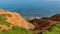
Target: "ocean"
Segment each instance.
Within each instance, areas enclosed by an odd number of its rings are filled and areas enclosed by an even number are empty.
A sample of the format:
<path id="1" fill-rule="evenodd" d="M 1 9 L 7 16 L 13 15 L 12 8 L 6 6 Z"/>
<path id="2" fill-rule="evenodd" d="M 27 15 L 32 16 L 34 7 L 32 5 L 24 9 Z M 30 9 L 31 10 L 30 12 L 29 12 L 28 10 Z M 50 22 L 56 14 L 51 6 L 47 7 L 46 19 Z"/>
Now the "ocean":
<path id="1" fill-rule="evenodd" d="M 21 14 L 23 16 L 28 16 L 33 17 L 37 16 L 38 17 L 42 17 L 51 16 L 55 14 L 60 14 L 60 2 L 37 2 L 33 3 L 26 3 L 20 4 L 22 3 L 14 4 L 5 4 L 1 5 L 0 3 L 0 8 L 3 9 L 8 10 L 13 12 L 17 12 Z"/>

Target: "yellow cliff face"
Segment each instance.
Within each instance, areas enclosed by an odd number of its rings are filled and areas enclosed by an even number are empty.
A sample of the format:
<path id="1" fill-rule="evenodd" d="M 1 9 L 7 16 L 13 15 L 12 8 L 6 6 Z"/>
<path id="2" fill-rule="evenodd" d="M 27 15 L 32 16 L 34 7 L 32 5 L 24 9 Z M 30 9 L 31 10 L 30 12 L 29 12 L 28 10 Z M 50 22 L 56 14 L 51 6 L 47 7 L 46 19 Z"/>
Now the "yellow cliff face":
<path id="1" fill-rule="evenodd" d="M 6 15 L 7 20 L 6 21 L 16 26 L 23 27 L 24 27 L 28 29 L 34 29 L 36 27 L 34 25 L 28 22 L 19 14 L 15 12 L 11 12 L 6 10 L 0 10 L 0 14 L 2 14 Z"/>

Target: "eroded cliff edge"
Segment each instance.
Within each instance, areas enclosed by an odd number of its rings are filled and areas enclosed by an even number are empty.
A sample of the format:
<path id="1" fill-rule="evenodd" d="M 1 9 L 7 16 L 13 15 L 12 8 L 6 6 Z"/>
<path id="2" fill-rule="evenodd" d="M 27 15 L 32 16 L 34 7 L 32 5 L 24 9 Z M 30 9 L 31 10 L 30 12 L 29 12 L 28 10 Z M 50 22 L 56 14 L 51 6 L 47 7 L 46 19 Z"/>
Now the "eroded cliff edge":
<path id="1" fill-rule="evenodd" d="M 13 12 L 7 10 L 0 9 L 0 15 L 5 15 L 6 16 L 6 20 L 7 22 L 11 23 L 11 29 L 13 26 L 25 27 L 26 29 L 34 29 L 35 27 L 34 25 L 26 21 L 19 13 Z M 7 26 L 4 27 L 9 28 Z M 2 26 L 4 26 L 4 24 Z M 1 25 L 1 24 L 0 24 Z"/>

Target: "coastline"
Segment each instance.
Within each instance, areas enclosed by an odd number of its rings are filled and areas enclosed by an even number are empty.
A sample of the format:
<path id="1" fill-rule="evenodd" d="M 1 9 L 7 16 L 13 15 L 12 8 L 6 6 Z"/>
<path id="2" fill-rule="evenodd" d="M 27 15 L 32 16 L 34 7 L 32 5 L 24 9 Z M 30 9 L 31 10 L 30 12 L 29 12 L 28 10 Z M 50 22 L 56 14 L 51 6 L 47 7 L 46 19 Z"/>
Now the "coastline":
<path id="1" fill-rule="evenodd" d="M 23 18 L 28 19 L 34 19 L 36 18 L 39 19 L 43 17 L 29 17 L 27 16 Z"/>

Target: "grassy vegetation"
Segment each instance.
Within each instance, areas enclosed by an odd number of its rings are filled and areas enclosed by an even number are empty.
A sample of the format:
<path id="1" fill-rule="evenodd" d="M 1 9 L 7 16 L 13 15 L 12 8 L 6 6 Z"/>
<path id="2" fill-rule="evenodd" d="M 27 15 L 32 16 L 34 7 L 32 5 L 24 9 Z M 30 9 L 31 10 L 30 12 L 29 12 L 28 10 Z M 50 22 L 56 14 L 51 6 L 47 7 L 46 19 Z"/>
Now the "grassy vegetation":
<path id="1" fill-rule="evenodd" d="M 7 20 L 6 17 L 4 15 L 0 15 L 0 24 L 4 24 L 8 26 L 10 25 L 10 23 L 5 21 Z"/>
<path id="2" fill-rule="evenodd" d="M 60 22 L 58 22 L 58 23 L 52 26 L 51 25 L 50 31 L 46 30 L 42 31 L 43 34 L 60 34 Z"/>
<path id="3" fill-rule="evenodd" d="M 13 29 L 9 30 L 6 30 L 0 31 L 0 34 L 32 34 L 31 31 L 28 30 L 24 28 L 20 28 L 16 26 L 14 26 Z"/>

